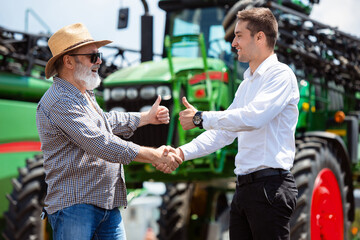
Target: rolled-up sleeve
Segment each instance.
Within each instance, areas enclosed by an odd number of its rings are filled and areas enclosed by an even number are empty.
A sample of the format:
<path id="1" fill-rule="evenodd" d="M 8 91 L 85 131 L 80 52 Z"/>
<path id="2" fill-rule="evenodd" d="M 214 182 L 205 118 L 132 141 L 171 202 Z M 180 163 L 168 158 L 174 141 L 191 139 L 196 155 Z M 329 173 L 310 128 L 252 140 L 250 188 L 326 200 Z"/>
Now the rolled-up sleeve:
<path id="1" fill-rule="evenodd" d="M 125 113 L 114 111 L 109 111 L 111 112 L 106 112 L 105 111 L 104 116 L 109 123 L 111 127 L 114 134 L 123 136 L 125 138 L 129 138 L 132 136 L 139 125 L 140 121 L 140 118 L 141 114 L 139 113 Z"/>

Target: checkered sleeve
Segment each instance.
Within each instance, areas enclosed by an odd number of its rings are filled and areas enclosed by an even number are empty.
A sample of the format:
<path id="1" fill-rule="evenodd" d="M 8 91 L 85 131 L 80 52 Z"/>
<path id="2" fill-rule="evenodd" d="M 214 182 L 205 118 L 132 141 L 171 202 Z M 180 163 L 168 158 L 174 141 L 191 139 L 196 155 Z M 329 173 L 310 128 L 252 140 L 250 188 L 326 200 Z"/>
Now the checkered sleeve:
<path id="1" fill-rule="evenodd" d="M 64 134 L 68 139 L 80 148 L 87 152 L 110 162 L 115 162 L 125 164 L 129 164 L 138 154 L 140 148 L 141 147 L 131 142 L 125 141 L 109 132 L 101 130 L 89 116 L 84 109 L 73 100 L 64 98 L 59 100 L 56 104 L 53 105 L 50 113 L 50 119 Z"/>
<path id="2" fill-rule="evenodd" d="M 123 136 L 125 138 L 130 138 L 133 134 L 134 132 L 137 128 L 140 122 L 140 113 L 126 113 L 114 111 L 109 111 L 111 112 L 104 112 L 104 116 L 110 124 L 112 128 L 113 133 L 119 135 Z"/>

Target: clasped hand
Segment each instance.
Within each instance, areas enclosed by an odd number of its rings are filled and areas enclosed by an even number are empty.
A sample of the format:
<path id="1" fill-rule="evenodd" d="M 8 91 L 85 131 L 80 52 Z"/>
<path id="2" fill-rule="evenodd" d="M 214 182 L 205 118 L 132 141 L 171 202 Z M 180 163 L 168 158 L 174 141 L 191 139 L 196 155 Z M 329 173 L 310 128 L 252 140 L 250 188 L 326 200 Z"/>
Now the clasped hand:
<path id="1" fill-rule="evenodd" d="M 170 146 L 162 146 L 156 150 L 162 152 L 161 159 L 156 163 L 152 164 L 156 169 L 165 173 L 170 173 L 176 169 L 184 160 L 184 154 L 180 148 L 175 149 Z M 184 130 L 188 130 L 196 127 L 195 126 L 192 120 L 194 116 L 197 111 L 197 109 L 187 102 L 187 98 L 183 96 L 182 101 L 186 109 L 180 112 L 179 115 L 180 124 L 181 124 Z M 158 100 L 155 104 L 159 104 Z"/>
<path id="2" fill-rule="evenodd" d="M 165 173 L 170 173 L 172 172 L 183 162 L 184 158 L 182 153 L 180 149 L 175 149 L 170 146 L 162 146 L 155 150 L 160 152 L 158 153 L 161 153 L 161 158 L 159 158 L 158 162 L 152 164 L 156 169 Z"/>
<path id="3" fill-rule="evenodd" d="M 171 173 L 183 162 L 184 158 L 183 151 L 179 148 L 175 149 L 170 146 L 162 146 L 155 150 L 162 154 L 161 155 L 157 162 L 152 164 L 156 169 L 165 173 Z M 158 97 L 151 110 L 147 114 L 149 117 L 149 122 L 154 124 L 165 123 L 169 123 L 169 118 L 168 109 L 159 105 L 162 98 Z M 188 130 L 196 127 L 195 126 L 192 120 L 194 116 L 197 111 L 197 109 L 187 102 L 187 98 L 183 96 L 182 101 L 186 109 L 180 112 L 179 115 L 180 124 L 181 124 L 184 130 Z"/>

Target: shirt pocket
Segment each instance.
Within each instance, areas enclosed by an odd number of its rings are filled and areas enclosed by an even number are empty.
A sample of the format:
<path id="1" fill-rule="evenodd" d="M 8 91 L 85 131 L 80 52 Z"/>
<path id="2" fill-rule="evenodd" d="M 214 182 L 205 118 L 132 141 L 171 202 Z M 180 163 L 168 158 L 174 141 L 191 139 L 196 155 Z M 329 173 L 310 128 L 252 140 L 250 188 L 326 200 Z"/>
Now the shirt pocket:
<path id="1" fill-rule="evenodd" d="M 103 116 L 98 112 L 94 109 L 91 109 L 89 112 L 89 109 L 85 109 L 88 111 L 89 117 L 95 124 L 98 128 L 102 130 L 106 130 L 106 128 Z"/>

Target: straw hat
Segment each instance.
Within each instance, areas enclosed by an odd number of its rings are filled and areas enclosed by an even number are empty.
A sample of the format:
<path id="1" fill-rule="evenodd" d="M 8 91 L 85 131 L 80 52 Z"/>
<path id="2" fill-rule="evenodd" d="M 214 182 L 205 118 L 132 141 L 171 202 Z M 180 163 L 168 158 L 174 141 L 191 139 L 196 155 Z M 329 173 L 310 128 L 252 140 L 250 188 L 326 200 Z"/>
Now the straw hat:
<path id="1" fill-rule="evenodd" d="M 48 45 L 51 51 L 53 57 L 48 61 L 46 65 L 45 72 L 46 78 L 49 78 L 53 76 L 57 73 L 54 67 L 54 64 L 57 59 L 66 53 L 75 49 L 91 44 L 95 44 L 99 48 L 112 42 L 113 41 L 106 40 L 98 41 L 94 41 L 87 29 L 82 23 L 76 23 L 62 28 L 52 35 L 48 41 Z"/>

